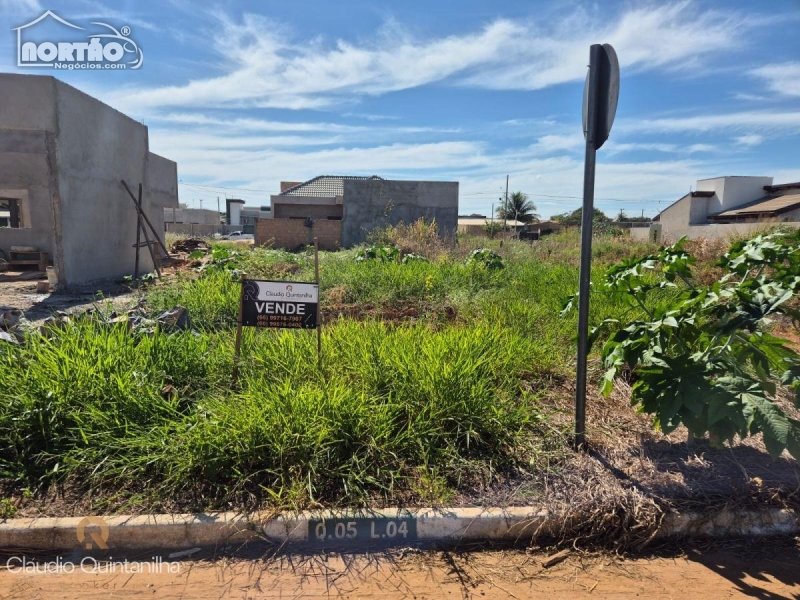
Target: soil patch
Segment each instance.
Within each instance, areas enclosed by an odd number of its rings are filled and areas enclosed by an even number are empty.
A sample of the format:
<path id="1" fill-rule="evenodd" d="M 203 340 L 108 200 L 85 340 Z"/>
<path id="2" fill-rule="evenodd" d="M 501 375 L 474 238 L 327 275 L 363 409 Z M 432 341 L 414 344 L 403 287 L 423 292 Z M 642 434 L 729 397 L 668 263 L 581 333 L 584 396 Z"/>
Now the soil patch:
<path id="1" fill-rule="evenodd" d="M 136 573 L 106 572 L 85 572 L 78 568 L 73 573 L 27 574 L 9 571 L 0 573 L 0 596 L 18 598 L 56 598 L 75 599 L 140 596 L 159 599 L 174 598 L 368 598 L 424 600 L 446 598 L 483 599 L 555 597 L 560 598 L 738 598 L 742 597 L 791 598 L 800 594 L 797 571 L 800 566 L 800 556 L 793 539 L 766 543 L 747 542 L 672 550 L 621 559 L 612 555 L 572 552 L 561 562 L 546 568 L 550 552 L 498 551 L 421 552 L 409 549 L 389 553 L 357 556 L 342 554 L 245 558 L 210 558 L 192 562 L 146 562 L 146 557 L 133 558 L 143 567 Z"/>

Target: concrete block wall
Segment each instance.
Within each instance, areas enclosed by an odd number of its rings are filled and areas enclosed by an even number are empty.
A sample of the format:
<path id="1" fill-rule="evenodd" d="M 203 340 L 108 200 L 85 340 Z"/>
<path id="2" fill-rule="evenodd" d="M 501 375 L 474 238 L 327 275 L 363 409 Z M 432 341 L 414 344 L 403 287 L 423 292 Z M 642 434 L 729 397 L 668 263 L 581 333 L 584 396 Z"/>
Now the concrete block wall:
<path id="1" fill-rule="evenodd" d="M 319 205 L 317 204 L 301 204 L 273 203 L 274 218 L 304 218 L 309 216 L 313 219 L 326 219 L 329 217 L 337 217 L 341 219 L 343 214 L 342 205 L 338 204 Z"/>
<path id="2" fill-rule="evenodd" d="M 320 250 L 338 250 L 341 246 L 342 221 L 328 220 L 312 220 L 312 227 L 306 227 L 304 219 L 274 218 L 270 219 L 258 219 L 255 236 L 255 246 L 269 246 L 291 250 L 295 250 L 302 246 L 313 245 L 313 238 L 317 236 Z"/>
<path id="3" fill-rule="evenodd" d="M 327 250 L 331 251 L 338 250 L 342 247 L 341 241 L 342 233 L 342 221 L 330 220 L 312 220 L 312 234 L 318 238 L 319 248 L 323 250 Z"/>
<path id="4" fill-rule="evenodd" d="M 148 201 L 149 206 L 146 211 L 155 229 L 160 232 L 165 231 L 164 224 L 166 220 L 165 208 L 178 207 L 178 183 L 177 162 L 148 151 L 145 195 Z M 216 212 L 216 223 L 219 223 L 219 216 Z"/>
<path id="5" fill-rule="evenodd" d="M 167 206 L 163 211 L 165 223 L 186 224 L 221 225 L 221 220 L 220 215 L 215 210 L 171 207 Z"/>
<path id="6" fill-rule="evenodd" d="M 755 222 L 727 223 L 715 223 L 704 225 L 686 225 L 669 229 L 665 225 L 663 231 L 664 243 L 672 243 L 685 236 L 689 239 L 734 239 L 757 235 L 779 225 L 794 228 L 800 228 L 800 221 L 782 221 L 778 219 Z M 640 240 L 648 240 L 649 228 L 631 228 L 630 233 L 632 238 Z"/>
<path id="7" fill-rule="evenodd" d="M 342 247 L 350 247 L 364 242 L 372 230 L 390 225 L 396 225 L 401 222 L 409 224 L 421 218 L 428 220 L 436 220 L 441 235 L 445 237 L 455 235 L 458 216 L 458 182 L 405 181 L 397 180 L 344 180 L 344 214 L 342 234 Z"/>
<path id="8" fill-rule="evenodd" d="M 133 273 L 137 216 L 133 203 L 119 181 L 126 180 L 135 195 L 139 184 L 143 185 L 143 207 L 157 232 L 164 232 L 163 206 L 177 205 L 177 167 L 174 162 L 150 153 L 147 127 L 86 94 L 50 76 L 0 74 L 0 196 L 26 199 L 31 228 L 0 229 L 0 248 L 5 250 L 12 245 L 34 245 L 50 254 L 61 284 L 75 284 Z M 150 270 L 152 266 L 147 250 L 140 252 L 140 270 Z"/>
<path id="9" fill-rule="evenodd" d="M 54 99 L 54 79 L 47 77 L 30 77 L 14 74 L 1 74 L 0 79 L 0 197 L 19 199 L 26 226 L 22 228 L 0 228 L 0 248 L 8 254 L 11 246 L 32 246 L 46 252 L 52 257 L 55 252 L 54 232 L 55 228 L 52 198 L 58 194 L 58 186 L 52 168 L 55 163 L 55 137 L 56 123 Z"/>
<path id="10" fill-rule="evenodd" d="M 147 170 L 148 130 L 142 124 L 70 86 L 56 81 L 57 96 L 56 101 L 59 129 L 57 156 L 62 247 L 59 281 L 67 283 L 112 277 L 134 269 L 137 216 L 133 203 L 119 181 L 124 179 L 136 196 L 139 183 L 148 188 L 145 176 Z M 144 272 L 153 268 L 149 254 L 145 248 L 140 254 L 140 268 Z"/>

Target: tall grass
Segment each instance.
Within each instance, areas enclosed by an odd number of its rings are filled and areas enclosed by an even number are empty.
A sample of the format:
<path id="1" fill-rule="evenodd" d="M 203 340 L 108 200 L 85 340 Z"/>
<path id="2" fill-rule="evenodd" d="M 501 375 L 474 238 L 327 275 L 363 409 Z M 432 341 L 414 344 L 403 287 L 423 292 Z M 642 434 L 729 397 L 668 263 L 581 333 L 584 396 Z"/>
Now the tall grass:
<path id="1" fill-rule="evenodd" d="M 197 509 L 250 502 L 302 506 L 318 503 L 359 504 L 415 498 L 423 480 L 433 472 L 452 488 L 466 468 L 491 472 L 537 464 L 554 433 L 547 424 L 551 412 L 531 390 L 554 374 L 568 375 L 574 356 L 575 317 L 558 318 L 562 300 L 577 289 L 577 273 L 568 244 L 555 239 L 540 246 L 508 241 L 493 246 L 503 256 L 506 268 L 494 270 L 464 263 L 465 242 L 446 251 L 438 245 L 433 260 L 406 263 L 355 262 L 355 250 L 321 254 L 322 305 L 343 302 L 357 304 L 447 303 L 458 316 L 447 324 L 424 318 L 405 324 L 343 318 L 324 324 L 322 370 L 317 368 L 314 332 L 244 330 L 240 382 L 232 389 L 233 337 L 240 288 L 235 274 L 221 269 L 183 276 L 149 291 L 146 304 L 154 313 L 180 304 L 189 310 L 195 332 L 169 333 L 159 330 L 149 335 L 85 319 L 29 337 L 23 346 L 0 343 L 0 436 L 7 442 L 0 450 L 0 477 L 23 486 L 61 481 L 135 497 L 146 496 L 148 506 L 173 500 L 185 508 Z M 257 248 L 234 258 L 236 268 L 252 277 L 312 280 L 313 256 Z M 592 301 L 594 321 L 628 311 L 597 292 Z M 626 242 L 600 240 L 596 278 L 599 282 L 603 260 L 631 248 Z M 410 232 L 424 237 L 430 230 Z"/>
<path id="2" fill-rule="evenodd" d="M 423 324 L 398 329 L 378 322 L 340 322 L 326 329 L 323 372 L 316 370 L 315 338 L 306 331 L 247 332 L 242 352 L 244 361 L 239 390 L 230 391 L 223 376 L 230 373 L 232 350 L 231 336 L 179 334 L 130 335 L 123 327 L 102 327 L 85 320 L 18 348 L 0 346 L 0 432 L 9 443 L 0 453 L 1 476 L 19 481 L 79 480 L 90 486 L 136 489 L 144 487 L 159 498 L 186 498 L 206 508 L 244 492 L 287 502 L 319 500 L 358 503 L 377 494 L 389 499 L 412 487 L 418 469 L 434 466 L 446 473 L 465 461 L 483 461 L 499 469 L 533 459 L 533 442 L 545 411 L 520 383 L 535 354 L 533 343 L 512 331 L 477 327 L 432 331 Z"/>

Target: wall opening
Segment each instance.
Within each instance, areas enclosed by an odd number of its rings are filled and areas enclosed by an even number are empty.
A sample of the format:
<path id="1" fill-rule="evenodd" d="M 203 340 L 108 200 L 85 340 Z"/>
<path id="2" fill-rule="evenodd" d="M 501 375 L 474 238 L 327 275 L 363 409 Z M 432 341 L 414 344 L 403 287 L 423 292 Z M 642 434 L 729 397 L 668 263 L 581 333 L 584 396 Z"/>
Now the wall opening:
<path id="1" fill-rule="evenodd" d="M 24 190 L 7 190 L 0 189 L 0 228 L 9 228 L 14 229 L 31 228 L 30 210 L 28 204 L 28 192 Z"/>
<path id="2" fill-rule="evenodd" d="M 19 200 L 11 198 L 0 198 L 0 227 L 13 228 L 22 228 L 22 223 Z"/>

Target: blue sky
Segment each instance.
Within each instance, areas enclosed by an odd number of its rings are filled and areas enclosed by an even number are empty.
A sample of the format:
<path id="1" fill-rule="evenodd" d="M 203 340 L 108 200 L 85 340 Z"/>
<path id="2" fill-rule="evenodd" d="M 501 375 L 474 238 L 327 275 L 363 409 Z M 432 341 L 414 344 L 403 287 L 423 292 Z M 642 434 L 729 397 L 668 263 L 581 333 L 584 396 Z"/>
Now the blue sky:
<path id="1" fill-rule="evenodd" d="M 722 175 L 770 175 L 779 183 L 800 179 L 800 0 L 693 2 L 508 2 L 326 1 L 197 3 L 181 0 L 142 2 L 53 2 L 0 0 L 0 15 L 8 33 L 0 35 L 0 71 L 53 74 L 150 126 L 150 149 L 178 162 L 181 201 L 193 206 L 215 207 L 217 197 L 242 197 L 250 205 L 266 204 L 281 180 L 301 181 L 320 174 L 379 175 L 389 178 L 458 180 L 460 184 L 460 213 L 489 213 L 504 191 L 506 173 L 510 176 L 510 190 L 529 193 L 543 217 L 580 207 L 584 151 L 580 113 L 589 44 L 612 43 L 620 59 L 622 76 L 617 118 L 609 140 L 598 153 L 596 205 L 614 217 L 619 211 L 652 216 L 689 190 L 697 179 Z M 145 57 L 141 68 L 134 71 L 46 71 L 16 67 L 16 28 L 49 10 L 82 27 L 97 19 L 119 28 L 126 24 Z"/>

